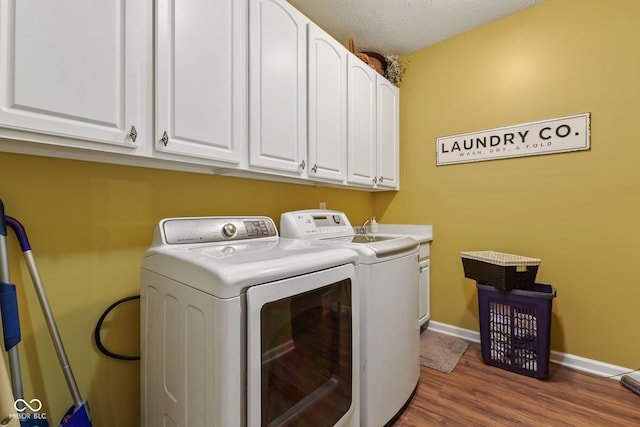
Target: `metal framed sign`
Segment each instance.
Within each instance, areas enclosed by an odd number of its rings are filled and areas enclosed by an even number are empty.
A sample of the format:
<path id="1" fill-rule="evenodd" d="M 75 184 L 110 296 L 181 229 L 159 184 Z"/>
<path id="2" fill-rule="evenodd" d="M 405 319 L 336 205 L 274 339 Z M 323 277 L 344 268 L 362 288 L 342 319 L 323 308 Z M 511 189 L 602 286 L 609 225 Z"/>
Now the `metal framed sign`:
<path id="1" fill-rule="evenodd" d="M 444 165 L 528 156 L 586 150 L 590 150 L 590 112 L 576 115 L 468 133 L 436 138 L 436 166 Z"/>

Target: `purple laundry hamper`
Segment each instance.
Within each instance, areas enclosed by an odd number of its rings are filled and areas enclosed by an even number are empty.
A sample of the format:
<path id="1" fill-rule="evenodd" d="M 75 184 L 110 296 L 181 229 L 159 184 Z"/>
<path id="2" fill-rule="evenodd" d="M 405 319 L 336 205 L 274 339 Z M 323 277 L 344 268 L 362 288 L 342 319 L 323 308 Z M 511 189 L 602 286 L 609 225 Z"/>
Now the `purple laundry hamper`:
<path id="1" fill-rule="evenodd" d="M 517 373 L 544 380 L 548 375 L 550 352 L 550 335 L 552 308 L 552 303 L 557 291 L 552 285 L 536 283 L 526 290 L 515 289 L 508 292 L 477 281 L 482 357 L 487 364 Z"/>

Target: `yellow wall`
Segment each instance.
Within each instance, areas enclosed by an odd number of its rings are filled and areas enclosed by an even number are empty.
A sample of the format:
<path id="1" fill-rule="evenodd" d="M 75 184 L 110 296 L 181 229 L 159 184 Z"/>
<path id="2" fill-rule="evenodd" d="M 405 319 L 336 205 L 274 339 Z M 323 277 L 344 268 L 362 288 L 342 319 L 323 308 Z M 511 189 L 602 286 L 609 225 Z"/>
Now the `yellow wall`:
<path id="1" fill-rule="evenodd" d="M 318 207 L 318 201 L 326 201 L 328 208 L 343 209 L 356 224 L 372 214 L 372 195 L 365 192 L 323 188 L 93 163 L 0 153 L 0 192 L 7 214 L 20 220 L 28 232 L 37 264 L 81 392 L 89 402 L 95 426 L 139 426 L 139 363 L 110 359 L 98 352 L 93 341 L 93 329 L 103 311 L 113 302 L 123 297 L 139 293 L 139 268 L 142 255 L 149 245 L 155 224 L 163 217 L 202 215 L 267 215 L 279 222 L 279 213 L 289 210 Z M 15 236 L 9 232 L 10 279 L 17 285 L 23 336 L 19 349 L 27 399 L 40 398 L 52 425 L 57 425 L 62 415 L 72 404 Z M 103 328 L 103 339 L 108 348 L 123 354 L 137 354 L 139 338 L 138 302 L 124 304 L 110 315 Z"/>
<path id="2" fill-rule="evenodd" d="M 98 354 L 92 340 L 93 327 L 102 311 L 114 300 L 137 293 L 140 258 L 149 244 L 153 227 L 163 216 L 261 214 L 278 218 L 281 211 L 316 207 L 319 201 L 326 201 L 329 208 L 344 209 L 355 224 L 374 213 L 382 222 L 434 224 L 435 238 L 432 247 L 432 319 L 477 331 L 478 327 L 475 283 L 463 277 L 459 251 L 489 249 L 542 258 L 538 279 L 559 289 L 553 306 L 552 349 L 628 367 L 637 367 L 640 347 L 636 329 L 640 287 L 636 269 L 640 234 L 640 151 L 635 126 L 640 116 L 640 56 L 638 52 L 640 3 L 635 0 L 549 0 L 545 3 L 404 57 L 410 62 L 401 91 L 401 192 L 376 194 L 137 168 L 0 153 L 0 194 L 9 214 L 24 222 L 81 391 L 90 402 L 95 425 L 137 426 L 139 417 L 139 363 L 115 361 Z M 570 115 L 591 111 L 591 151 L 435 167 L 435 137 Z M 44 401 L 52 424 L 71 403 L 15 238 L 9 238 L 12 280 L 18 284 L 24 340 L 20 347 L 26 393 Z M 137 352 L 137 304 L 117 310 L 105 327 L 105 342 L 121 352 Z"/>
<path id="3" fill-rule="evenodd" d="M 555 285 L 558 293 L 553 303 L 552 349 L 635 369 L 640 363 L 640 341 L 637 337 L 640 277 L 636 267 L 640 253 L 640 146 L 637 128 L 640 116 L 640 25 L 640 3 L 636 0 L 552 0 L 404 57 L 410 62 L 401 89 L 401 192 L 374 196 L 374 211 L 381 221 L 434 224 L 435 241 L 432 246 L 432 319 L 478 331 L 476 288 L 474 282 L 464 278 L 459 252 L 467 250 L 494 250 L 542 258 L 537 280 Z M 435 141 L 437 137 L 576 114 L 591 111 L 591 151 L 435 167 Z"/>

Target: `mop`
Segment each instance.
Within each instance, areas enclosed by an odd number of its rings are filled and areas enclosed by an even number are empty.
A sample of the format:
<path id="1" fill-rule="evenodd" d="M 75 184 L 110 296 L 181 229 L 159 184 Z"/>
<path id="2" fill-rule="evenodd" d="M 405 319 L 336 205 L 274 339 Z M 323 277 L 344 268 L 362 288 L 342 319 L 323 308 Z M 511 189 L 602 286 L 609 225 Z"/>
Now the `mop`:
<path id="1" fill-rule="evenodd" d="M 30 244 L 25 230 L 21 223 L 12 217 L 4 215 L 4 212 L 0 212 L 3 216 L 4 221 L 15 233 L 17 237 L 22 251 L 37 295 L 55 348 L 62 371 L 73 399 L 74 404 L 64 415 L 60 425 L 66 427 L 91 427 L 88 405 L 86 401 L 82 399 L 72 371 L 54 318 L 36 265 L 31 250 Z"/>
<path id="2" fill-rule="evenodd" d="M 0 425 L 8 427 L 19 427 L 20 425 L 17 417 L 15 416 L 16 412 L 14 407 L 15 401 L 13 397 L 10 380 L 6 368 L 4 358 L 0 356 Z"/>
<path id="3" fill-rule="evenodd" d="M 19 321 L 16 322 L 17 314 L 17 303 L 15 295 L 15 286 L 9 283 L 7 258 L 6 249 L 6 227 L 4 221 L 4 211 L 1 199 L 0 202 L 0 310 L 2 317 L 3 331 L 3 335 L 5 339 L 5 349 L 16 348 L 15 346 L 20 340 Z M 0 426 L 19 427 L 19 423 L 14 406 L 16 402 L 10 378 L 6 370 L 4 357 L 0 356 Z"/>

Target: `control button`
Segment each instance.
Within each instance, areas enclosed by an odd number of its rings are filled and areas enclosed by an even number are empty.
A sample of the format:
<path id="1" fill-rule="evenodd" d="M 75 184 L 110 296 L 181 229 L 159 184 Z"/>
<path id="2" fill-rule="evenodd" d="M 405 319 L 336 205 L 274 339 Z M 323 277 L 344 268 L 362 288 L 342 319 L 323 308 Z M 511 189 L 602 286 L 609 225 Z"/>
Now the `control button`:
<path id="1" fill-rule="evenodd" d="M 342 219 L 341 216 L 337 215 L 333 215 L 333 220 L 335 224 L 341 224 Z"/>
<path id="2" fill-rule="evenodd" d="M 229 238 L 233 237 L 236 233 L 237 229 L 235 225 L 231 223 L 226 223 L 222 228 L 222 233 L 225 237 Z"/>

